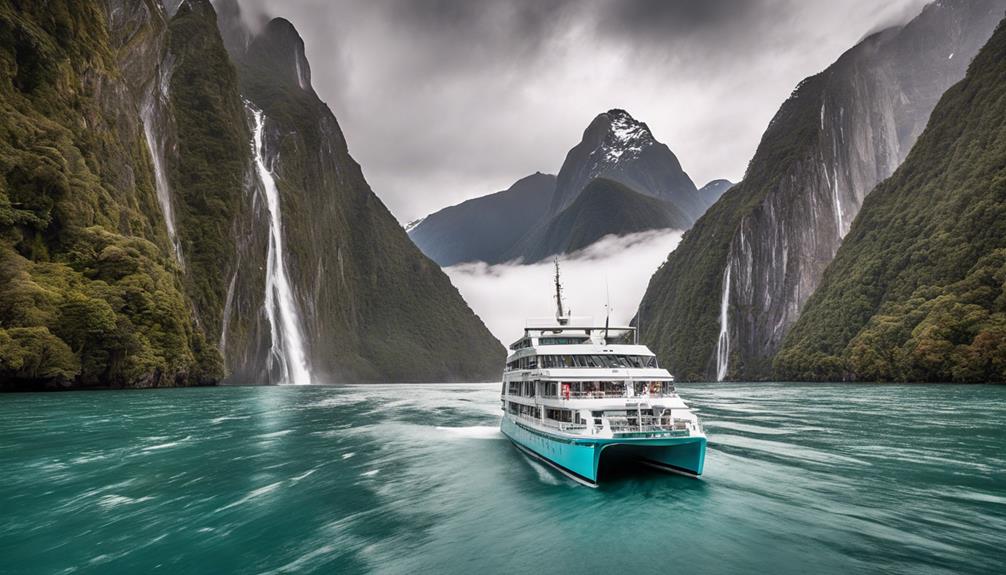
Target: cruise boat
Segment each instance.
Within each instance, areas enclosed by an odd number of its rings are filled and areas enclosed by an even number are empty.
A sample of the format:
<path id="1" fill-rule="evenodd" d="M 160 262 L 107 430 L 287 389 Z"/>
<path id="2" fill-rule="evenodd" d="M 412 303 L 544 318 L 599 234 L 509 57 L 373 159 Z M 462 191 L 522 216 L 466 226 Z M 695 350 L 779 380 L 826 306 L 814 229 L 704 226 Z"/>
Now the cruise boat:
<path id="1" fill-rule="evenodd" d="M 554 319 L 528 320 L 522 337 L 511 345 L 502 382 L 501 399 L 504 413 L 500 430 L 523 452 L 546 463 L 581 484 L 597 487 L 599 473 L 636 462 L 667 471 L 696 477 L 702 473 L 707 440 L 697 416 L 676 393 L 673 376 L 658 365 L 655 355 L 645 346 L 639 345 L 635 327 L 595 326 L 589 318 L 578 318 L 564 313 L 558 265 L 556 261 L 555 294 L 558 309 Z"/>

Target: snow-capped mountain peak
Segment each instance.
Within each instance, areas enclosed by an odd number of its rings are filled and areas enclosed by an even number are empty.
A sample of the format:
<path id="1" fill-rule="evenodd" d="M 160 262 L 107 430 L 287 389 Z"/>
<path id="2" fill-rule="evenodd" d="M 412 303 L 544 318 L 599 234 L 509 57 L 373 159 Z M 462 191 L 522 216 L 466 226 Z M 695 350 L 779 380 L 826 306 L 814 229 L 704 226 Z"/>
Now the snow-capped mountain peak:
<path id="1" fill-rule="evenodd" d="M 596 162 L 593 176 L 597 175 L 606 167 L 618 162 L 634 160 L 646 148 L 654 144 L 655 140 L 646 124 L 635 120 L 626 110 L 612 109 L 597 118 L 607 124 L 605 135 L 599 142 L 592 154 Z"/>

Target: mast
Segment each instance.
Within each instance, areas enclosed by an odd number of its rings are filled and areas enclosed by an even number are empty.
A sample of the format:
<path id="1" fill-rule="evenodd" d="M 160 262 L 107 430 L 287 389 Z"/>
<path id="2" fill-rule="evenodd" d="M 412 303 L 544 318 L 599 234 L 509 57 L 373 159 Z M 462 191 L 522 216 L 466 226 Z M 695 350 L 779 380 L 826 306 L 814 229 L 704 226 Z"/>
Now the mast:
<path id="1" fill-rule="evenodd" d="M 607 277 L 605 278 L 606 288 L 606 300 L 605 311 L 606 315 L 605 319 L 604 340 L 607 343 L 609 332 L 610 307 L 610 294 Z"/>
<path id="2" fill-rule="evenodd" d="M 562 300 L 562 288 L 560 280 L 560 273 L 558 256 L 554 257 L 555 273 L 555 297 L 557 305 L 556 319 L 560 324 L 564 325 L 568 319 L 565 312 L 564 312 Z"/>

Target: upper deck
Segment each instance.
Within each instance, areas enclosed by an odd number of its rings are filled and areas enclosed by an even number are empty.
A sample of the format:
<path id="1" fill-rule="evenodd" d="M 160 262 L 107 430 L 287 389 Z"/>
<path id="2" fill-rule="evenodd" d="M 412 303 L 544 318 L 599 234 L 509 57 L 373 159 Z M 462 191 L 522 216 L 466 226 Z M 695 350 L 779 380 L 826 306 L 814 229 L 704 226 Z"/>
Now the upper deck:
<path id="1" fill-rule="evenodd" d="M 576 345 L 589 343 L 601 345 L 612 344 L 638 344 L 636 328 L 631 326 L 596 325 L 590 317 L 568 317 L 531 319 L 527 320 L 523 336 L 510 345 L 509 349 L 515 352 L 528 347 L 550 345 Z"/>

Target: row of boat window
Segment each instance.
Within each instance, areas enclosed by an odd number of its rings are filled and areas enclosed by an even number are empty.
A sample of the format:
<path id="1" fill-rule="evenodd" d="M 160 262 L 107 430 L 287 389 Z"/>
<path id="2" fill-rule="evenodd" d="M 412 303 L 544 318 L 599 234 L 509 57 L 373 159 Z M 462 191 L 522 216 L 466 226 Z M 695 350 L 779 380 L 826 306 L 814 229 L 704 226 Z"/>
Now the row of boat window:
<path id="1" fill-rule="evenodd" d="M 511 348 L 513 350 L 517 350 L 525 348 L 531 347 L 531 338 L 524 338 L 512 345 Z"/>
<path id="2" fill-rule="evenodd" d="M 579 413 L 568 409 L 550 408 L 545 408 L 545 417 L 555 421 L 569 423 L 581 423 L 582 421 Z M 513 415 L 526 417 L 536 419 L 541 419 L 541 408 L 534 406 L 530 406 L 508 401 L 508 412 Z"/>
<path id="3" fill-rule="evenodd" d="M 582 337 L 543 337 L 538 340 L 539 345 L 575 345 L 584 343 L 586 338 Z"/>
<path id="4" fill-rule="evenodd" d="M 563 337 L 552 336 L 550 337 L 540 337 L 538 340 L 538 345 L 572 345 L 584 343 L 588 338 L 587 336 Z M 532 346 L 532 342 L 531 338 L 525 337 L 511 346 L 512 351 L 530 347 Z"/>
<path id="5" fill-rule="evenodd" d="M 563 383 L 552 381 L 512 381 L 505 384 L 504 393 L 510 396 L 529 397 L 535 397 L 540 396 L 548 398 L 590 398 L 621 397 L 626 396 L 626 382 L 618 381 L 599 381 L 569 382 Z M 634 396 L 659 395 L 672 395 L 675 391 L 673 382 L 667 381 L 633 381 L 631 385 Z"/>
<path id="6" fill-rule="evenodd" d="M 540 407 L 521 404 L 512 402 L 508 402 L 508 410 L 510 414 L 518 416 L 530 417 L 536 419 L 540 419 L 541 410 Z"/>
<path id="7" fill-rule="evenodd" d="M 652 356 L 624 355 L 539 355 L 519 358 L 507 363 L 507 371 L 522 369 L 554 368 L 658 368 L 656 357 Z"/>

